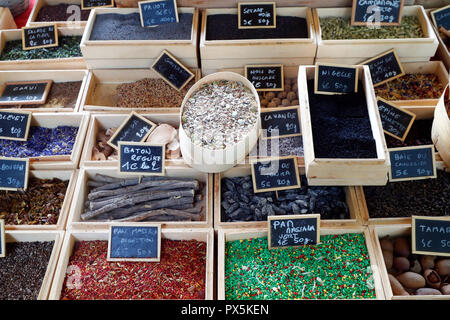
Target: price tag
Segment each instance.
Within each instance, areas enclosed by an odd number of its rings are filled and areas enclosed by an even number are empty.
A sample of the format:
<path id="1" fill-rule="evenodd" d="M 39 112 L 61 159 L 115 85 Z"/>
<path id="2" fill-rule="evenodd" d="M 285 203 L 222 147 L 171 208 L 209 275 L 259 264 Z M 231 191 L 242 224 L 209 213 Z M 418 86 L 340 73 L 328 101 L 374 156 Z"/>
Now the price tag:
<path id="1" fill-rule="evenodd" d="M 375 57 L 359 63 L 363 65 L 368 65 L 371 75 L 372 80 L 374 87 L 376 87 L 390 81 L 405 75 L 404 69 L 396 52 L 394 48 Z"/>
<path id="2" fill-rule="evenodd" d="M 390 181 L 398 181 L 415 180 L 431 178 L 436 178 L 437 174 L 436 172 L 435 159 L 434 145 L 429 145 L 425 146 L 406 147 L 398 148 L 388 148 L 390 161 Z"/>
<path id="3" fill-rule="evenodd" d="M 263 133 L 262 138 L 264 139 L 283 138 L 287 137 L 300 136 L 301 132 L 300 118 L 299 116 L 300 112 L 298 106 L 294 106 L 292 107 L 268 108 L 263 108 L 260 115 L 261 119 L 261 126 Z"/>
<path id="4" fill-rule="evenodd" d="M 378 24 L 381 26 L 397 26 L 401 24 L 403 7 L 404 5 L 404 0 L 391 0 L 387 1 L 373 0 L 353 0 L 351 20 L 351 25 L 362 26 L 366 26 L 372 24 Z"/>
<path id="5" fill-rule="evenodd" d="M 119 142 L 119 172 L 123 174 L 137 175 L 165 175 L 165 145 L 159 145 L 135 142 Z"/>
<path id="6" fill-rule="evenodd" d="M 138 2 L 142 27 L 152 27 L 164 24 L 171 23 L 179 23 L 176 0 L 150 0 L 148 1 L 142 1 Z"/>
<path id="7" fill-rule="evenodd" d="M 22 141 L 26 141 L 28 136 L 31 121 L 32 113 L 30 112 L 6 111 L 0 111 L 0 138 L 2 139 Z"/>
<path id="8" fill-rule="evenodd" d="M 444 7 L 430 12 L 433 22 L 438 30 L 441 26 L 442 27 L 448 31 L 450 31 L 450 5 Z"/>
<path id="9" fill-rule="evenodd" d="M 47 80 L 43 81 L 31 81 L 11 82 L 5 82 L 0 90 L 0 105 L 16 105 L 39 104 L 45 104 L 53 81 L 51 80 Z"/>
<path id="10" fill-rule="evenodd" d="M 56 24 L 49 25 L 44 25 L 33 27 L 22 27 L 22 50 L 30 50 L 34 49 L 43 48 L 58 47 L 58 33 Z"/>
<path id="11" fill-rule="evenodd" d="M 285 156 L 287 157 L 282 157 L 254 160 L 251 163 L 251 167 L 254 191 L 255 193 L 281 190 L 294 189 L 301 187 L 298 169 L 297 160 L 295 156 Z"/>
<path id="12" fill-rule="evenodd" d="M 325 94 L 329 95 L 351 93 L 357 92 L 358 88 L 358 69 L 354 66 L 349 66 L 333 64 L 328 64 L 316 63 L 315 72 L 315 94 Z"/>
<path id="13" fill-rule="evenodd" d="M 406 139 L 408 133 L 416 117 L 414 113 L 408 111 L 400 108 L 379 97 L 377 97 L 378 108 L 384 132 L 389 135 L 393 137 L 402 141 Z"/>
<path id="14" fill-rule="evenodd" d="M 29 165 L 29 159 L 12 158 L 0 157 L 0 190 L 18 191 L 19 189 L 26 190 L 28 185 Z"/>
<path id="15" fill-rule="evenodd" d="M 315 245 L 320 243 L 320 214 L 307 214 L 303 215 L 294 215 L 272 216 L 268 216 L 268 245 L 269 249 L 279 248 L 296 247 L 307 245 Z"/>
<path id="16" fill-rule="evenodd" d="M 151 68 L 161 76 L 163 80 L 175 89 L 179 91 L 194 77 L 194 74 L 172 55 L 168 51 L 164 50 L 151 67 Z"/>
<path id="17" fill-rule="evenodd" d="M 102 7 L 106 8 L 110 7 L 114 7 L 114 0 L 81 0 L 81 6 L 82 10 L 88 10 L 96 8 L 102 8 Z"/>
<path id="18" fill-rule="evenodd" d="M 238 3 L 238 28 L 241 29 L 271 28 L 276 28 L 276 2 L 266 2 L 262 3 L 254 2 L 247 2 L 245 3 Z"/>
<path id="19" fill-rule="evenodd" d="M 418 254 L 442 256 L 450 256 L 450 217 L 436 217 L 412 216 L 412 251 L 414 254 Z"/>
<path id="20" fill-rule="evenodd" d="M 245 65 L 245 73 L 246 77 L 253 85 L 257 91 L 284 91 L 284 68 L 282 64 L 275 64 L 273 65 Z"/>

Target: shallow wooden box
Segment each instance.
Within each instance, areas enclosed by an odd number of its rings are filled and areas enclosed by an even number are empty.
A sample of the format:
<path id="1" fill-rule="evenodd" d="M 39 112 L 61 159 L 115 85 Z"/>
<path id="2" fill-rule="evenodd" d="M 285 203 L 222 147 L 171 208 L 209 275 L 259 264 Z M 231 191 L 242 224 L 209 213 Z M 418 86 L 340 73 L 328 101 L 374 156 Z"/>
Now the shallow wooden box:
<path id="1" fill-rule="evenodd" d="M 5 242 L 24 242 L 47 241 L 54 241 L 52 252 L 50 258 L 48 262 L 47 270 L 43 279 L 41 289 L 37 298 L 37 300 L 47 300 L 51 289 L 53 279 L 56 269 L 57 264 L 63 241 L 65 232 L 63 231 L 28 231 L 7 230 L 5 233 Z"/>
<path id="2" fill-rule="evenodd" d="M 78 57 L 45 59 L 21 60 L 12 60 L 0 61 L 0 70 L 52 70 L 65 69 L 63 70 L 72 69 L 86 69 L 86 64 L 82 56 Z M 20 40 L 22 37 L 20 28 L 13 30 L 6 30 L 0 31 L 0 54 L 2 52 L 7 41 Z M 58 28 L 58 32 L 59 36 L 80 36 L 83 34 L 84 28 Z"/>
<path id="3" fill-rule="evenodd" d="M 113 177 L 128 178 L 139 177 L 138 175 L 134 176 L 125 176 L 118 173 L 118 168 L 111 167 L 107 168 L 103 167 L 84 167 L 79 170 L 79 174 L 74 192 L 72 205 L 69 212 L 69 216 L 67 224 L 67 229 L 81 230 L 104 229 L 108 229 L 111 223 L 118 223 L 113 221 L 109 222 L 87 221 L 82 221 L 80 216 L 84 211 L 85 202 L 87 199 L 88 188 L 87 187 L 87 181 L 98 173 Z M 204 221 L 183 221 L 161 222 L 164 228 L 211 228 L 213 223 L 213 178 L 212 174 L 207 174 L 199 172 L 187 167 L 166 167 L 166 172 L 165 176 L 172 177 L 185 177 L 194 178 L 206 184 L 203 193 L 203 198 L 204 208 L 200 214 L 204 217 Z M 156 222 L 137 222 L 143 225 L 150 224 Z"/>
<path id="4" fill-rule="evenodd" d="M 0 71 L 0 86 L 7 82 L 42 80 L 53 80 L 53 83 L 76 81 L 82 81 L 76 104 L 74 108 L 65 108 L 64 106 L 35 108 L 31 108 L 26 105 L 21 106 L 20 110 L 28 111 L 35 113 L 38 112 L 76 112 L 79 110 L 85 87 L 87 82 L 88 74 L 88 70 L 51 70 L 47 71 L 29 70 L 20 70 L 15 71 Z M 7 106 L 0 105 L 0 109 L 11 110 L 18 110 L 20 109 L 14 109 Z"/>
<path id="5" fill-rule="evenodd" d="M 0 7 L 0 30 L 11 29 L 17 29 L 17 26 L 11 13 L 9 9 L 10 8 Z"/>
<path id="6" fill-rule="evenodd" d="M 388 300 L 450 300 L 450 295 L 433 295 L 435 296 L 427 295 L 398 296 L 396 296 L 393 294 L 388 275 L 379 240 L 379 238 L 387 236 L 393 237 L 400 236 L 407 236 L 411 235 L 411 224 L 398 224 L 400 225 L 384 226 L 368 226 L 369 230 L 378 263 L 379 271 L 383 285 L 385 297 Z"/>
<path id="7" fill-rule="evenodd" d="M 358 89 L 365 91 L 369 116 L 372 130 L 373 137 L 375 140 L 377 152 L 377 158 L 355 159 L 325 158 L 315 158 L 314 147 L 307 84 L 307 79 L 314 79 L 315 66 L 302 66 L 299 71 L 298 82 L 299 94 L 301 109 L 301 129 L 303 137 L 304 157 L 307 177 L 309 185 L 385 185 L 387 181 L 388 167 L 386 161 L 386 155 L 387 149 L 380 117 L 377 106 L 370 73 L 368 66 L 357 66 L 359 73 L 359 78 L 363 82 L 363 87 Z"/>
<path id="8" fill-rule="evenodd" d="M 222 229 L 218 229 L 217 248 L 218 265 L 217 270 L 217 300 L 225 300 L 225 245 L 227 241 L 243 240 L 253 238 L 258 238 L 267 237 L 267 228 L 251 228 L 253 229 L 240 230 L 232 229 L 234 230 Z M 321 228 L 320 231 L 321 235 L 353 233 L 360 233 L 364 234 L 366 244 L 370 260 L 370 264 L 372 269 L 375 288 L 376 300 L 384 300 L 385 298 L 383 290 L 382 281 L 380 275 L 374 248 L 367 228 L 354 226 L 356 227 L 334 228 Z"/>
<path id="9" fill-rule="evenodd" d="M 85 230 L 73 231 L 67 231 L 65 237 L 52 286 L 49 297 L 49 300 L 59 300 L 61 296 L 61 292 L 63 288 L 68 263 L 73 251 L 74 244 L 79 241 L 90 241 L 99 240 L 108 241 L 109 235 L 109 230 L 93 230 L 89 231 Z M 214 292 L 214 277 L 214 234 L 212 229 L 163 229 L 161 231 L 161 238 L 173 240 L 193 240 L 202 241 L 207 243 L 206 262 L 205 300 L 212 300 Z"/>
<path id="10" fill-rule="evenodd" d="M 81 5 L 80 0 L 36 0 L 27 21 L 27 26 L 34 26 L 43 25 L 51 23 L 55 23 L 59 27 L 80 27 L 78 26 L 84 27 L 88 21 L 80 21 L 82 20 L 74 21 L 61 21 L 45 22 L 35 21 L 39 12 L 42 7 L 52 5 L 50 6 L 61 4 L 68 4 Z M 71 14 L 75 14 L 72 11 Z M 81 11 L 81 6 L 80 9 Z"/>
<path id="11" fill-rule="evenodd" d="M 114 99 L 116 88 L 121 84 L 134 82 L 146 78 L 161 78 L 156 72 L 149 68 L 145 69 L 99 69 L 89 70 L 85 92 L 81 104 L 80 111 L 98 112 L 119 113 L 127 113 L 133 111 L 139 112 L 158 113 L 180 113 L 181 102 L 179 107 L 169 108 L 136 108 L 138 107 L 123 108 L 115 107 L 116 103 Z M 201 78 L 201 73 L 200 69 L 191 69 L 195 74 L 195 82 Z"/>
<path id="12" fill-rule="evenodd" d="M 178 8 L 178 13 L 193 13 L 193 19 L 191 40 L 89 40 L 91 35 L 92 29 L 97 15 L 109 13 L 127 14 L 139 12 L 139 8 L 98 8 L 92 10 L 88 20 L 81 44 L 81 51 L 89 69 L 128 68 L 150 68 L 156 59 L 159 57 L 163 50 L 167 50 L 188 68 L 198 68 L 197 52 L 199 9 L 191 8 Z"/>
<path id="13" fill-rule="evenodd" d="M 350 17 L 352 8 L 327 8 L 313 9 L 313 13 L 318 45 L 316 57 L 316 62 L 342 63 L 345 64 L 356 64 L 394 48 L 402 62 L 412 62 L 427 61 L 435 55 L 438 45 L 438 40 L 432 29 L 431 23 L 426 14 L 422 6 L 404 6 L 402 16 L 417 15 L 419 19 L 426 37 L 422 38 L 398 39 L 366 39 L 344 40 L 323 40 L 321 36 L 320 17 Z"/>
<path id="14" fill-rule="evenodd" d="M 276 39 L 257 39 L 235 40 L 206 40 L 206 36 L 207 16 L 218 14 L 238 14 L 238 8 L 228 9 L 207 9 L 202 12 L 202 22 L 200 40 L 200 51 L 202 70 L 203 75 L 207 75 L 223 68 L 236 68 L 243 67 L 248 64 L 266 64 L 281 63 L 286 66 L 307 65 L 314 63 L 317 46 L 316 35 L 314 31 L 312 13 L 310 8 L 304 7 L 291 7 L 287 8 L 277 7 L 276 11 L 278 16 L 294 16 L 306 18 L 308 31 L 308 38 Z"/>

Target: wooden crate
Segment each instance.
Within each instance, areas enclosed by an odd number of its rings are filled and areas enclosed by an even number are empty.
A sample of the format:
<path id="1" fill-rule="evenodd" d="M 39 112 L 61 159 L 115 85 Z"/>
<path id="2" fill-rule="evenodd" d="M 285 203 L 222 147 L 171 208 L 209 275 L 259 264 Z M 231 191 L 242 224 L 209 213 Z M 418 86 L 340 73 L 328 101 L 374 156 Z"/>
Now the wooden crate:
<path id="1" fill-rule="evenodd" d="M 394 48 L 402 62 L 412 62 L 427 61 L 435 55 L 438 45 L 438 40 L 432 29 L 431 23 L 426 14 L 422 6 L 404 6 L 402 16 L 417 15 L 421 23 L 426 38 L 400 39 L 368 39 L 346 40 L 323 40 L 321 35 L 320 18 L 325 17 L 350 17 L 352 8 L 329 8 L 313 9 L 313 13 L 318 45 L 316 57 L 316 62 L 356 64 Z"/>
<path id="2" fill-rule="evenodd" d="M 92 29 L 97 15 L 110 13 L 123 14 L 127 14 L 139 12 L 138 8 L 99 8 L 92 9 L 81 44 L 81 51 L 89 69 L 134 68 L 150 68 L 154 62 L 160 55 L 163 50 L 167 50 L 177 58 L 183 64 L 189 68 L 198 68 L 197 51 L 198 29 L 198 21 L 199 14 L 198 9 L 192 8 L 178 8 L 178 13 L 193 13 L 193 18 L 192 31 L 190 40 L 97 40 L 89 40 L 91 35 Z"/>
<path id="3" fill-rule="evenodd" d="M 127 113 L 132 111 L 154 113 L 180 113 L 181 102 L 179 107 L 169 108 L 139 108 L 135 107 L 127 108 L 123 108 L 115 107 L 114 95 L 117 87 L 121 84 L 134 82 L 146 78 L 160 78 L 160 76 L 154 71 L 148 68 L 146 69 L 98 69 L 90 70 L 87 79 L 87 83 L 84 95 L 81 104 L 80 111 L 98 112 L 119 113 Z M 198 81 L 201 77 L 201 73 L 200 69 L 192 69 L 195 73 L 195 81 Z"/>
<path id="4" fill-rule="evenodd" d="M 26 26 L 35 26 L 48 24 L 50 22 L 45 22 L 35 21 L 39 12 L 42 7 L 48 6 L 52 6 L 60 4 L 68 4 L 81 5 L 80 0 L 35 0 L 33 8 L 28 18 Z M 59 27 L 84 27 L 88 21 L 84 21 L 78 20 L 80 21 L 55 21 L 50 23 L 55 23 Z M 80 9 L 81 11 L 81 6 Z"/>
<path id="5" fill-rule="evenodd" d="M 52 252 L 50 257 L 45 275 L 43 279 L 41 289 L 37 298 L 37 300 L 47 300 L 50 292 L 51 287 L 63 241 L 65 232 L 63 231 L 29 231 L 6 230 L 5 233 L 5 242 L 23 242 L 46 241 L 54 241 Z"/>
<path id="6" fill-rule="evenodd" d="M 0 30 L 13 29 L 17 29 L 17 26 L 11 13 L 9 9 L 9 8 L 4 7 L 0 7 Z"/>
<path id="7" fill-rule="evenodd" d="M 308 38 L 300 39 L 272 39 L 224 40 L 206 40 L 206 32 L 207 18 L 209 15 L 222 14 L 237 14 L 238 8 L 228 9 L 207 9 L 202 12 L 202 22 L 200 40 L 200 51 L 202 70 L 203 75 L 207 75 L 223 68 L 236 68 L 243 67 L 248 64 L 268 64 L 281 63 L 287 66 L 309 65 L 313 63 L 317 48 L 316 35 L 314 31 L 312 14 L 310 8 L 302 7 L 297 7 L 283 8 L 277 7 L 277 16 L 294 16 L 306 18 L 308 30 Z"/>
<path id="8" fill-rule="evenodd" d="M 375 140 L 377 152 L 377 158 L 369 159 L 360 159 L 316 158 L 314 152 L 314 147 L 311 123 L 310 109 L 308 97 L 307 79 L 314 79 L 315 66 L 307 66 L 305 67 L 300 67 L 298 82 L 299 94 L 301 109 L 301 128 L 303 137 L 304 155 L 307 179 L 310 185 L 386 185 L 387 179 L 388 167 L 386 163 L 386 155 L 387 149 L 380 117 L 377 106 L 370 73 L 368 66 L 357 66 L 359 73 L 359 79 L 362 79 L 363 87 L 359 90 L 364 90 L 366 97 L 368 110 L 373 136 Z"/>
<path id="9" fill-rule="evenodd" d="M 254 228 L 250 229 L 242 230 L 230 229 L 218 229 L 217 252 L 218 261 L 217 274 L 217 296 L 218 300 L 225 300 L 225 246 L 226 242 L 244 239 L 267 237 L 267 228 Z M 380 274 L 379 276 L 377 261 L 374 248 L 367 228 L 354 226 L 356 227 L 334 228 L 321 228 L 320 231 L 321 235 L 356 233 L 360 233 L 364 234 L 366 244 L 370 259 L 370 263 L 372 269 L 375 288 L 376 300 L 385 300 Z"/>
<path id="10" fill-rule="evenodd" d="M 90 231 L 86 230 L 77 231 L 73 230 L 66 233 L 55 275 L 52 287 L 49 296 L 49 300 L 59 300 L 61 296 L 61 292 L 63 288 L 68 263 L 73 251 L 74 244 L 79 241 L 90 241 L 99 240 L 108 241 L 109 235 L 109 230 L 94 230 Z M 214 235 L 212 229 L 161 229 L 161 238 L 173 240 L 194 240 L 207 242 L 206 263 L 205 300 L 212 300 L 214 291 L 213 283 L 214 271 Z"/>
<path id="11" fill-rule="evenodd" d="M 62 69 L 66 70 L 69 69 L 86 69 L 86 64 L 83 57 L 72 57 L 70 58 L 37 59 L 29 60 L 14 60 L 0 61 L 0 70 L 55 70 Z M 2 52 L 7 41 L 18 40 L 22 39 L 21 31 L 19 28 L 14 30 L 6 30 L 0 31 L 0 53 Z M 59 36 L 80 36 L 83 34 L 84 28 L 59 28 L 58 31 Z"/>
<path id="12" fill-rule="evenodd" d="M 85 202 L 87 199 L 88 188 L 87 187 L 87 181 L 95 176 L 95 174 L 102 174 L 113 177 L 130 178 L 134 176 L 124 176 L 118 173 L 118 168 L 85 167 L 80 169 L 74 193 L 74 199 L 69 214 L 67 229 L 81 230 L 108 229 L 111 222 L 82 221 L 80 216 L 84 211 Z M 211 228 L 213 216 L 213 178 L 212 174 L 207 174 L 199 172 L 187 167 L 166 167 L 166 176 L 173 177 L 186 177 L 193 178 L 205 183 L 205 188 L 203 192 L 203 199 L 204 207 L 201 214 L 205 219 L 202 221 L 183 221 L 163 222 L 162 225 L 165 228 Z M 152 222 L 139 222 L 140 224 L 145 225 Z"/>
<path id="13" fill-rule="evenodd" d="M 384 290 L 385 298 L 388 300 L 450 300 L 450 295 L 444 295 L 436 296 L 424 295 L 402 296 L 396 296 L 393 294 L 389 279 L 388 274 L 383 256 L 379 239 L 386 236 L 394 237 L 399 236 L 407 236 L 411 235 L 411 224 L 398 224 L 400 225 L 382 226 L 369 226 L 369 232 L 372 239 L 372 243 L 375 250 L 376 258 L 378 262 L 379 272 L 382 282 Z"/>
<path id="14" fill-rule="evenodd" d="M 63 106 L 53 107 L 31 108 L 26 105 L 21 106 L 20 110 L 29 111 L 34 113 L 41 112 L 76 112 L 79 110 L 87 81 L 88 75 L 88 70 L 51 70 L 47 71 L 33 70 L 18 70 L 14 71 L 0 71 L 0 87 L 6 82 L 27 81 L 53 80 L 54 83 L 68 82 L 73 81 L 82 81 L 81 87 L 78 96 L 77 101 L 74 108 L 64 108 Z M 15 109 L 0 105 L 0 109 L 14 110 Z"/>

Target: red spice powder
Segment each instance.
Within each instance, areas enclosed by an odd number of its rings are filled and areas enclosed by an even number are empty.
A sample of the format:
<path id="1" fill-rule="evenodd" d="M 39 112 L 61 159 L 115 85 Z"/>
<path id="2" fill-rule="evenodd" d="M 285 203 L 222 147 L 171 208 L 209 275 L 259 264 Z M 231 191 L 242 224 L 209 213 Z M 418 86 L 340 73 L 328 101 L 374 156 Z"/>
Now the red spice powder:
<path id="1" fill-rule="evenodd" d="M 162 239 L 161 244 L 161 262 L 107 262 L 107 255 L 108 241 L 82 241 L 75 244 L 74 251 L 69 261 L 68 270 L 61 295 L 61 300 L 77 300 L 148 299 L 205 299 L 206 257 L 206 243 L 194 240 L 178 241 Z"/>

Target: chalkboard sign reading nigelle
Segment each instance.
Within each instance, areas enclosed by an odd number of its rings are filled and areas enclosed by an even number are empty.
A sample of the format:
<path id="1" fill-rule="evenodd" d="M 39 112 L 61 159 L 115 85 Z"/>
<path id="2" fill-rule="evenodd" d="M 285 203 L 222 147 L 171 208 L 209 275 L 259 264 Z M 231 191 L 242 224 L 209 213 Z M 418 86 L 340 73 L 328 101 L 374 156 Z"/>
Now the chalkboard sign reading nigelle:
<path id="1" fill-rule="evenodd" d="M 316 63 L 315 70 L 315 94 L 326 94 L 330 95 L 337 94 L 341 94 L 357 92 L 358 88 L 358 69 L 354 66 L 331 64 Z"/>
<path id="2" fill-rule="evenodd" d="M 116 131 L 107 143 L 112 147 L 118 150 L 119 148 L 118 144 L 120 141 L 127 142 L 140 142 L 144 141 L 151 132 L 156 128 L 156 124 L 142 116 L 132 111 L 128 117 Z"/>
<path id="3" fill-rule="evenodd" d="M 2 258 L 6 256 L 6 252 L 5 237 L 4 220 L 2 219 L 0 219 L 0 258 Z"/>
<path id="4" fill-rule="evenodd" d="M 394 48 L 390 50 L 370 59 L 367 60 L 360 63 L 362 65 L 368 65 L 369 67 L 372 80 L 374 87 L 376 87 L 387 82 L 402 76 L 405 75 L 404 69 L 396 52 Z"/>
<path id="5" fill-rule="evenodd" d="M 379 23 L 380 26 L 397 26 L 401 24 L 403 7 L 404 5 L 404 0 L 353 0 L 351 21 L 351 25 L 361 26 L 365 26 Z"/>
<path id="6" fill-rule="evenodd" d="M 396 181 L 415 180 L 431 178 L 436 178 L 435 154 L 434 149 L 434 145 L 427 145 L 425 146 L 406 147 L 398 148 L 389 148 L 390 168 L 390 181 Z"/>
<path id="7" fill-rule="evenodd" d="M 297 160 L 295 156 L 288 156 L 284 157 L 270 158 L 264 160 L 260 159 L 254 160 L 251 163 L 252 178 L 254 191 L 255 193 L 300 188 L 300 180 L 297 163 Z"/>
<path id="8" fill-rule="evenodd" d="M 144 175 L 164 175 L 165 173 L 164 169 L 165 157 L 165 145 L 148 144 L 148 143 L 119 142 L 119 172 L 123 174 L 137 175 L 135 174 Z"/>
<path id="9" fill-rule="evenodd" d="M 245 75 L 247 79 L 251 82 L 257 91 L 284 91 L 284 69 L 282 64 L 275 64 L 273 65 L 245 65 Z"/>
<path id="10" fill-rule="evenodd" d="M 81 0 L 81 6 L 82 10 L 88 10 L 96 8 L 101 8 L 114 7 L 114 0 Z"/>
<path id="11" fill-rule="evenodd" d="M 300 126 L 299 107 L 297 106 L 292 107 L 268 108 L 262 110 L 260 115 L 261 119 L 261 127 L 263 131 L 262 135 L 263 139 L 284 137 L 301 136 Z"/>
<path id="12" fill-rule="evenodd" d="M 385 133 L 389 135 L 402 141 L 404 141 L 415 119 L 416 115 L 413 113 L 395 106 L 388 101 L 382 98 L 377 97 L 377 102 L 383 129 Z"/>
<path id="13" fill-rule="evenodd" d="M 53 81 L 51 80 L 45 80 L 43 81 L 32 81 L 10 82 L 5 82 L 0 90 L 0 105 L 16 105 L 39 104 L 45 104 Z"/>
<path id="14" fill-rule="evenodd" d="M 29 50 L 41 48 L 58 47 L 58 33 L 56 24 L 52 24 L 50 25 L 44 25 L 33 27 L 22 27 L 22 50 Z"/>
<path id="15" fill-rule="evenodd" d="M 320 243 L 320 214 L 308 214 L 304 215 L 293 215 L 271 216 L 268 217 L 268 249 L 292 247 L 296 247 L 306 245 L 315 245 Z"/>
<path id="16" fill-rule="evenodd" d="M 271 28 L 276 28 L 276 2 L 263 2 L 265 3 L 257 2 L 247 2 L 245 3 L 238 3 L 238 28 L 241 29 Z"/>
<path id="17" fill-rule="evenodd" d="M 194 77 L 194 74 L 172 55 L 168 51 L 164 50 L 161 54 L 155 61 L 151 68 L 161 76 L 163 80 L 167 82 L 171 86 L 175 89 L 179 91 Z"/>
<path id="18" fill-rule="evenodd" d="M 434 217 L 412 216 L 412 253 L 415 254 L 433 255 L 440 256 L 450 256 L 450 217 Z"/>
<path id="19" fill-rule="evenodd" d="M 142 27 L 152 27 L 164 24 L 171 23 L 178 23 L 179 19 L 178 16 L 176 0 L 151 0 L 149 1 L 142 1 L 138 2 Z"/>
<path id="20" fill-rule="evenodd" d="M 432 10 L 430 14 L 432 18 L 433 22 L 438 30 L 441 26 L 442 27 L 448 31 L 450 31 L 450 5 L 441 8 L 433 11 Z"/>
<path id="21" fill-rule="evenodd" d="M 146 224 L 145 226 L 137 224 L 127 223 L 122 223 L 120 224 L 111 224 L 110 229 L 108 247 L 108 261 L 115 261 L 156 262 L 160 261 L 161 231 L 161 224 Z"/>
<path id="22" fill-rule="evenodd" d="M 20 189 L 26 190 L 28 185 L 29 165 L 29 159 L 11 158 L 0 157 L 0 190 L 16 191 Z"/>
<path id="23" fill-rule="evenodd" d="M 26 141 L 28 136 L 31 121 L 32 113 L 24 111 L 23 112 L 15 111 L 0 111 L 0 138 L 3 139 L 22 141 Z"/>

